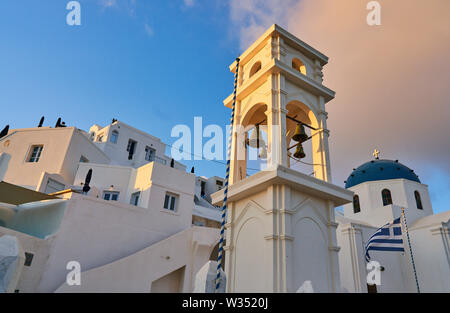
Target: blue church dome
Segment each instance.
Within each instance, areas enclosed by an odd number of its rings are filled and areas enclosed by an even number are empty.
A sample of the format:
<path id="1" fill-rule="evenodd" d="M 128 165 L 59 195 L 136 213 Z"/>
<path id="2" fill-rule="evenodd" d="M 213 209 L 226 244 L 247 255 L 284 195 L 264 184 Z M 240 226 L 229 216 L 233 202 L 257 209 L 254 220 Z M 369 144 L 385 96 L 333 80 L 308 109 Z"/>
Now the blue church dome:
<path id="1" fill-rule="evenodd" d="M 347 179 L 345 183 L 345 188 L 349 188 L 356 185 L 369 181 L 388 180 L 393 179 L 397 179 L 401 178 L 421 183 L 418 177 L 411 169 L 397 161 L 382 159 L 375 159 L 363 164 L 354 170 Z"/>

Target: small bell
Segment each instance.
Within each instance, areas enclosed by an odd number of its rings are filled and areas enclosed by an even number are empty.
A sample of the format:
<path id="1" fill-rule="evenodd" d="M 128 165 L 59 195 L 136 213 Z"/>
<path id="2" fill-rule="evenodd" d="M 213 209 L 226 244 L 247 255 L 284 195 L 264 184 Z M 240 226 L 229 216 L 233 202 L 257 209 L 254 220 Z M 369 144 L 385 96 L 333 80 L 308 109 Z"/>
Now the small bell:
<path id="1" fill-rule="evenodd" d="M 258 125 L 252 133 L 248 142 L 248 144 L 249 146 L 254 148 L 263 147 L 265 144 L 264 139 L 263 141 L 261 130 L 260 132 Z"/>
<path id="2" fill-rule="evenodd" d="M 301 124 L 297 124 L 295 132 L 292 138 L 293 140 L 301 143 L 302 142 L 306 141 L 308 138 L 308 136 L 305 131 L 305 127 Z"/>
<path id="3" fill-rule="evenodd" d="M 267 150 L 265 146 L 264 145 L 261 149 L 261 151 L 259 155 L 259 158 L 262 159 L 267 159 Z"/>
<path id="4" fill-rule="evenodd" d="M 297 146 L 296 150 L 294 154 L 294 157 L 298 159 L 301 159 L 306 157 L 306 155 L 305 154 L 302 146 L 300 142 Z"/>

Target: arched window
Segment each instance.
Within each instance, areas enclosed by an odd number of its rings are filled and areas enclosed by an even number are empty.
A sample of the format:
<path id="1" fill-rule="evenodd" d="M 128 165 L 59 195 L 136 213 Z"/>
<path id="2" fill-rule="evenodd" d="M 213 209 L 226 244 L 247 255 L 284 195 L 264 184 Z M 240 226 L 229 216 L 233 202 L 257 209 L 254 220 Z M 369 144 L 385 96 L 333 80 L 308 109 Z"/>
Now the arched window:
<path id="1" fill-rule="evenodd" d="M 113 130 L 111 136 L 111 140 L 109 140 L 113 143 L 117 143 L 118 139 L 119 133 L 117 130 Z"/>
<path id="2" fill-rule="evenodd" d="M 384 189 L 383 188 L 382 193 L 383 206 L 386 206 L 392 204 L 392 199 L 390 190 L 386 189 Z"/>
<path id="3" fill-rule="evenodd" d="M 359 197 L 358 195 L 354 195 L 353 200 L 353 209 L 354 213 L 356 213 L 360 212 L 360 206 Z"/>
<path id="4" fill-rule="evenodd" d="M 296 58 L 292 59 L 292 68 L 293 68 L 298 71 L 304 75 L 306 75 L 307 74 L 306 69 L 306 67 L 302 61 Z"/>
<path id="5" fill-rule="evenodd" d="M 417 209 L 423 210 L 423 208 L 421 200 L 420 193 L 417 191 L 414 192 L 416 203 Z"/>
<path id="6" fill-rule="evenodd" d="M 259 61 L 255 63 L 252 67 L 250 71 L 249 78 L 251 77 L 258 72 L 261 68 L 261 62 Z"/>

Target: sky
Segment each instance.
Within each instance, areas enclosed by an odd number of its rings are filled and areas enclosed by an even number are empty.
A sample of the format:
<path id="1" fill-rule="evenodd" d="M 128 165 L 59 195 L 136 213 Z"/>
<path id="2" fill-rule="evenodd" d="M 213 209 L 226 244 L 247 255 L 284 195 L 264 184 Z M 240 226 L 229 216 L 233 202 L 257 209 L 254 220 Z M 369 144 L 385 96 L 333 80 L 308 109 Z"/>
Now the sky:
<path id="1" fill-rule="evenodd" d="M 450 0 L 381 0 L 381 26 L 368 26 L 366 22 L 368 0 L 279 0 L 183 0 L 161 1 L 133 0 L 81 0 L 81 26 L 69 26 L 66 22 L 68 0 L 3 0 L 0 6 L 0 128 L 7 124 L 12 128 L 35 127 L 43 114 L 46 119 L 44 125 L 53 126 L 59 116 L 68 124 L 87 130 L 94 124 L 106 125 L 115 118 L 160 138 L 169 145 L 178 139 L 171 137 L 171 129 L 178 124 L 193 126 L 194 116 L 202 117 L 204 126 L 215 124 L 225 127 L 230 117 L 230 110 L 224 107 L 222 102 L 233 90 L 233 76 L 227 66 L 274 22 L 331 58 L 324 69 L 324 85 L 336 91 L 336 98 L 327 104 L 332 174 L 334 184 L 342 186 L 352 169 L 373 158 L 372 151 L 377 147 L 381 158 L 395 159 L 415 170 L 422 182 L 428 185 L 435 213 L 450 210 L 450 144 L 449 101 L 450 63 L 447 59 L 450 54 Z M 188 168 L 195 166 L 197 176 L 225 176 L 225 165 L 209 161 L 184 161 Z"/>

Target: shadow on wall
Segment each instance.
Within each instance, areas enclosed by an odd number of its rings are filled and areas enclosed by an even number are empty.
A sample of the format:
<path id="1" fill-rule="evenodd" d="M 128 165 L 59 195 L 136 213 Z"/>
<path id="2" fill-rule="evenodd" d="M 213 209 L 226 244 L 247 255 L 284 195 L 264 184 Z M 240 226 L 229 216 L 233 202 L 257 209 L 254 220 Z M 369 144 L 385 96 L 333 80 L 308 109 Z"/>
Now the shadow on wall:
<path id="1" fill-rule="evenodd" d="M 24 233 L 39 238 L 44 239 L 48 236 L 54 234 L 59 229 L 67 204 L 67 200 L 58 199 L 53 200 L 46 200 L 15 205 L 0 203 L 0 226 Z"/>

